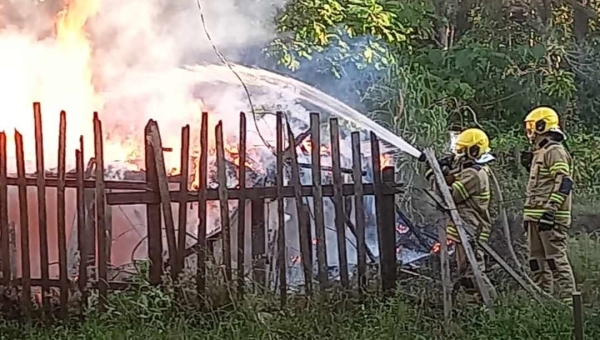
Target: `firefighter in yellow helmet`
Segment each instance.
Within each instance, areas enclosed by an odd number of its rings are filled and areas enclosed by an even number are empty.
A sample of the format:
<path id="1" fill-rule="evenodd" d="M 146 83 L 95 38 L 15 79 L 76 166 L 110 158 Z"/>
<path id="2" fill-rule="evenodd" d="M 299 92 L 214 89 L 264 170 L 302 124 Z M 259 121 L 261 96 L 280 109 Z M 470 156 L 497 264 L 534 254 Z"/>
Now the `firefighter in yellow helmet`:
<path id="1" fill-rule="evenodd" d="M 454 148 L 454 156 L 450 161 L 443 162 L 443 166 L 448 168 L 446 179 L 459 214 L 465 223 L 476 232 L 477 239 L 471 239 L 470 243 L 475 253 L 480 271 L 485 272 L 485 262 L 483 250 L 478 246 L 476 241 L 488 242 L 491 231 L 491 220 L 489 209 L 491 197 L 490 184 L 489 163 L 496 159 L 491 153 L 489 138 L 483 130 L 473 128 L 465 130 L 458 135 Z M 475 288 L 475 280 L 457 230 L 453 222 L 449 221 L 446 230 L 449 239 L 456 243 L 456 258 L 459 275 L 459 284 L 467 288 Z M 490 290 L 492 297 L 496 298 L 496 291 L 485 274 L 484 279 Z M 431 177 L 431 171 L 427 172 L 426 177 Z"/>
<path id="2" fill-rule="evenodd" d="M 541 288 L 549 293 L 553 293 L 553 287 L 557 289 L 560 298 L 568 302 L 575 287 L 575 282 L 571 266 L 567 256 L 567 231 L 571 224 L 572 191 L 574 186 L 572 177 L 571 156 L 562 143 L 566 140 L 565 134 L 560 130 L 558 114 L 552 109 L 548 107 L 539 107 L 532 110 L 524 120 L 527 137 L 533 146 L 533 151 L 522 153 L 523 165 L 529 170 L 530 174 L 527 189 L 527 197 L 524 208 L 524 221 L 528 236 L 529 254 L 529 262 L 533 280 Z"/>

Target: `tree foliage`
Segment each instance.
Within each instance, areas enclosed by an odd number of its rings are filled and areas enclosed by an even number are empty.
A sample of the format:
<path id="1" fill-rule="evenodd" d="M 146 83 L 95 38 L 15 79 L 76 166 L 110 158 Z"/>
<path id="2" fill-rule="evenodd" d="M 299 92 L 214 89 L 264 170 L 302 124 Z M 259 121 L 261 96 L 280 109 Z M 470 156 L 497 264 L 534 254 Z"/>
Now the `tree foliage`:
<path id="1" fill-rule="evenodd" d="M 498 1 L 462 0 L 292 0 L 277 19 L 281 36 L 272 42 L 266 52 L 289 70 L 302 73 L 303 68 L 338 79 L 339 83 L 352 84 L 352 92 L 368 112 L 380 122 L 415 143 L 422 145 L 434 143 L 444 139 L 449 126 L 482 126 L 493 139 L 493 145 L 501 157 L 500 166 L 509 169 L 516 169 L 515 151 L 526 147 L 522 129 L 522 120 L 527 111 L 538 105 L 549 105 L 559 110 L 563 126 L 570 136 L 569 145 L 575 156 L 579 193 L 595 193 L 595 185 L 599 185 L 600 157 L 597 151 L 600 141 L 596 135 L 600 121 L 597 111 L 600 104 L 600 27 L 598 23 L 599 3 L 594 4 L 587 0 L 502 0 Z M 513 170 L 505 175 L 517 178 L 522 175 Z"/>

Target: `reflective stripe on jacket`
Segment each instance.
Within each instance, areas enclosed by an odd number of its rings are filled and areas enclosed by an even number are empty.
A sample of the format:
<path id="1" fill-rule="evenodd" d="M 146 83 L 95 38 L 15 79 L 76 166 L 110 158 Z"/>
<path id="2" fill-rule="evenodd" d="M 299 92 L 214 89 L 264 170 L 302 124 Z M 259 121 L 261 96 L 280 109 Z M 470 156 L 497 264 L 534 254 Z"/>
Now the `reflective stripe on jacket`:
<path id="1" fill-rule="evenodd" d="M 528 184 L 526 194 L 527 196 L 524 208 L 524 222 L 538 222 L 543 213 L 548 210 L 550 206 L 556 207 L 555 218 L 556 223 L 567 227 L 571 225 L 572 191 L 567 195 L 560 194 L 558 191 L 562 180 L 565 177 L 571 178 L 571 157 L 563 145 L 559 143 L 551 143 L 535 151 L 534 151 Z"/>
<path id="2" fill-rule="evenodd" d="M 480 241 L 487 242 L 489 239 L 491 231 L 491 219 L 489 209 L 491 198 L 489 174 L 489 167 L 477 165 L 461 170 L 455 177 L 455 181 L 451 187 L 451 193 L 460 216 L 467 225 L 475 230 Z M 448 238 L 456 242 L 460 242 L 459 236 L 453 222 L 449 221 L 447 228 Z"/>

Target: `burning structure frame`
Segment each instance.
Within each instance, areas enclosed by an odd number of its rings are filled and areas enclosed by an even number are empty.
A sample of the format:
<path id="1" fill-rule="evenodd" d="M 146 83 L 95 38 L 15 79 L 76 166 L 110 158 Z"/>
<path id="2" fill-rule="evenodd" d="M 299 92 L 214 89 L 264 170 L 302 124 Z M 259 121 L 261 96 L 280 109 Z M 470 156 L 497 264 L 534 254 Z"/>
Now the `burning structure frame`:
<path id="1" fill-rule="evenodd" d="M 40 302 L 47 309 L 50 304 L 50 287 L 60 290 L 60 310 L 66 315 L 72 290 L 78 290 L 85 301 L 91 289 L 98 289 L 99 308 L 104 310 L 108 290 L 129 287 L 130 283 L 111 276 L 112 206 L 145 206 L 145 221 L 149 282 L 160 285 L 165 270 L 176 280 L 184 269 L 195 268 L 198 293 L 206 294 L 206 266 L 209 259 L 222 264 L 224 281 L 236 282 L 239 292 L 243 295 L 249 270 L 259 284 L 275 283 L 284 304 L 290 287 L 288 271 L 298 261 L 303 274 L 301 285 L 305 294 L 312 294 L 315 283 L 324 291 L 331 283 L 328 243 L 337 242 L 337 262 L 340 284 L 347 289 L 351 287 L 348 244 L 354 239 L 358 288 L 362 292 L 366 288 L 367 260 L 379 262 L 382 290 L 388 293 L 394 289 L 397 280 L 398 220 L 395 197 L 403 188 L 395 180 L 394 167 L 382 167 L 379 140 L 375 134 L 370 135 L 370 167 L 372 183 L 364 183 L 366 161 L 361 151 L 362 143 L 359 132 L 352 132 L 352 169 L 344 169 L 340 161 L 340 128 L 336 118 L 330 120 L 330 143 L 331 167 L 321 165 L 321 149 L 304 150 L 310 155 L 310 164 L 299 163 L 300 143 L 309 137 L 311 145 L 322 145 L 320 116 L 316 112 L 310 115 L 310 129 L 296 136 L 284 122 L 284 113 L 277 112 L 277 140 L 274 151 L 276 170 L 259 176 L 247 166 L 246 119 L 244 112 L 240 114 L 239 153 L 234 161 L 225 157 L 222 121 L 215 128 L 216 150 L 215 173 L 209 175 L 208 114 L 203 112 L 200 130 L 200 152 L 194 181 L 190 179 L 190 127 L 183 127 L 180 175 L 170 177 L 165 168 L 164 151 L 158 124 L 151 119 L 145 129 L 145 172 L 127 175 L 118 180 L 107 180 L 107 168 L 104 163 L 102 121 L 94 114 L 94 158 L 84 168 L 83 136 L 76 154 L 76 170 L 67 174 L 65 162 L 66 115 L 63 111 L 60 118 L 58 165 L 55 175 L 46 171 L 43 162 L 43 138 L 36 138 L 37 174 L 33 177 L 25 173 L 22 135 L 15 133 L 17 175 L 13 177 L 7 173 L 6 135 L 0 132 L 0 269 L 3 287 L 20 287 L 22 308 L 26 313 L 31 310 L 33 288 L 41 287 Z M 51 275 L 47 190 L 56 190 L 56 228 L 58 260 L 58 274 Z M 32 275 L 32 240 L 28 187 L 37 187 L 38 211 L 37 223 L 40 275 Z M 207 235 L 207 205 L 214 201 L 220 214 L 220 228 Z M 68 238 L 66 189 L 75 189 L 76 216 Z M 8 196 L 10 186 L 18 190 L 18 223 L 9 222 Z M 374 196 L 374 224 L 365 215 L 368 196 Z M 238 183 L 234 188 L 219 184 L 228 182 L 227 171 L 239 172 Z M 36 137 L 42 137 L 40 105 L 35 103 Z M 374 227 L 377 240 L 374 248 L 367 245 L 364 233 Z M 299 244 L 297 252 L 291 255 L 290 241 Z M 326 230 L 330 225 L 335 239 L 328 238 Z M 197 220 L 190 223 L 190 210 Z M 18 230 L 19 240 L 10 237 Z M 406 217 L 399 216 L 412 229 Z M 197 189 L 190 186 L 191 182 L 198 183 Z M 190 224 L 198 228 L 190 232 Z"/>

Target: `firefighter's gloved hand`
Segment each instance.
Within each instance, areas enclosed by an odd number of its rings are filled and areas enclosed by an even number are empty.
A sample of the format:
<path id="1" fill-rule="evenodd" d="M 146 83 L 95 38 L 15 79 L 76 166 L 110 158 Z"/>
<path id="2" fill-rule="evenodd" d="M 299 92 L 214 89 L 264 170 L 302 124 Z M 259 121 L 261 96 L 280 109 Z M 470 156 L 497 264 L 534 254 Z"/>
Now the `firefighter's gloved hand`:
<path id="1" fill-rule="evenodd" d="M 546 210 L 542 215 L 539 221 L 539 231 L 547 231 L 552 230 L 555 224 L 555 212 L 552 210 Z"/>
<path id="2" fill-rule="evenodd" d="M 523 151 L 521 152 L 520 153 L 521 165 L 526 168 L 527 171 L 530 171 L 533 158 L 533 153 L 529 151 Z"/>
<path id="3" fill-rule="evenodd" d="M 444 155 L 438 159 L 438 163 L 442 169 L 443 168 L 446 167 L 451 168 L 454 162 L 454 158 L 455 158 L 454 154 L 446 154 Z"/>

